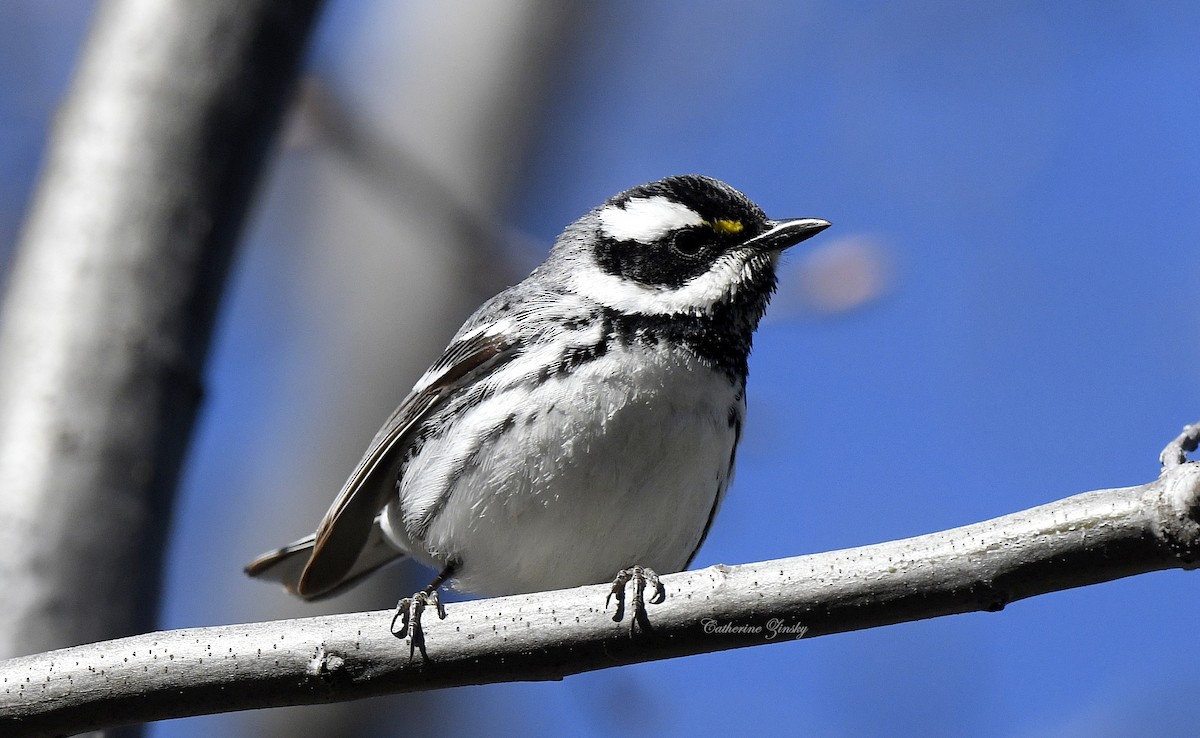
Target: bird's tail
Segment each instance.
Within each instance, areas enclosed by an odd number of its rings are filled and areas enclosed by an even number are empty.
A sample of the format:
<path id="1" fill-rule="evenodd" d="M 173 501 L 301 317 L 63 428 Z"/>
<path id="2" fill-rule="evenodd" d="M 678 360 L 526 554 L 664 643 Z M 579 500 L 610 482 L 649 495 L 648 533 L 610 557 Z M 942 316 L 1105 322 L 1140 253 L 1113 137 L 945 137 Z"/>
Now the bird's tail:
<path id="1" fill-rule="evenodd" d="M 244 572 L 253 578 L 280 583 L 292 594 L 296 594 L 300 577 L 311 555 L 315 540 L 315 533 L 275 550 L 262 554 L 245 566 Z M 382 566 L 406 556 L 389 544 L 377 518 L 366 543 L 354 564 L 337 586 L 316 596 L 304 598 L 311 601 L 321 599 L 338 594 L 357 584 L 360 580 Z"/>

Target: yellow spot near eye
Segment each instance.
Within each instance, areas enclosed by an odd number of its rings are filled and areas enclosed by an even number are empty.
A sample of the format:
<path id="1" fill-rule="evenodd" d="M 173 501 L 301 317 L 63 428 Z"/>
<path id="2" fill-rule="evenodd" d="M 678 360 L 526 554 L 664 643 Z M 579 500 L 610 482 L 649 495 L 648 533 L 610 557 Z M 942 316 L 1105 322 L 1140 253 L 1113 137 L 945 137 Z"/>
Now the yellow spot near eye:
<path id="1" fill-rule="evenodd" d="M 726 219 L 718 219 L 710 223 L 710 226 L 719 233 L 734 235 L 744 231 L 744 226 L 742 222 L 738 220 Z"/>

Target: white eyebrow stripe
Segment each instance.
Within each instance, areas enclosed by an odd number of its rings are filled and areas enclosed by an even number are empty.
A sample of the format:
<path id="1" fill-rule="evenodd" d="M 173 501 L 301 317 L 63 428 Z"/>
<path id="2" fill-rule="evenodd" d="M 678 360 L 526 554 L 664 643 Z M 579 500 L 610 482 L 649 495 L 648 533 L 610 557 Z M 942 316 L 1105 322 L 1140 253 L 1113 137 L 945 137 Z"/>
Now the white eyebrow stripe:
<path id="1" fill-rule="evenodd" d="M 699 214 L 686 206 L 661 196 L 645 198 L 632 198 L 622 205 L 608 205 L 600 211 L 599 218 L 603 234 L 617 241 L 636 241 L 642 243 L 651 243 L 673 230 L 702 224 L 703 220 Z"/>

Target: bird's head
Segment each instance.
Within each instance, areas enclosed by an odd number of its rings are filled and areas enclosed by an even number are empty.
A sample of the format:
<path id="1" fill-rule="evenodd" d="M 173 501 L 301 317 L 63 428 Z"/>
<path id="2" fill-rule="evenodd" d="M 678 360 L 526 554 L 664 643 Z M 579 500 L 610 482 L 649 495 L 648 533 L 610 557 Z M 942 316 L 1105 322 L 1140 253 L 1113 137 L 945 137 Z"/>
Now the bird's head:
<path id="1" fill-rule="evenodd" d="M 740 297 L 760 297 L 763 308 L 775 286 L 775 266 L 780 252 L 825 230 L 831 223 L 815 218 L 772 220 L 746 196 L 723 182 L 701 175 L 682 175 L 644 184 L 618 194 L 571 225 L 561 237 L 545 269 L 554 269 L 566 288 L 616 311 L 647 315 L 708 314 Z"/>

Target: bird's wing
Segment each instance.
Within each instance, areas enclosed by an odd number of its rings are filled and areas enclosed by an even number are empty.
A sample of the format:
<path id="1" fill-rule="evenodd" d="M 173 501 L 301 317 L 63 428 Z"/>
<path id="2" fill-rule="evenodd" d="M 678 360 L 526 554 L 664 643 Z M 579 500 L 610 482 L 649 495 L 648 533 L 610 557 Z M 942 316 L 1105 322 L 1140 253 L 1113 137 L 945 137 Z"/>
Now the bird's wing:
<path id="1" fill-rule="evenodd" d="M 336 588 L 351 571 L 370 535 L 375 519 L 395 492 L 396 478 L 403 452 L 416 428 L 451 394 L 472 383 L 514 357 L 519 351 L 519 345 L 510 320 L 500 320 L 476 327 L 458 336 L 425 374 L 376 435 L 367 451 L 342 488 L 316 530 L 312 551 L 296 586 L 296 594 L 306 598 L 318 597 Z"/>

